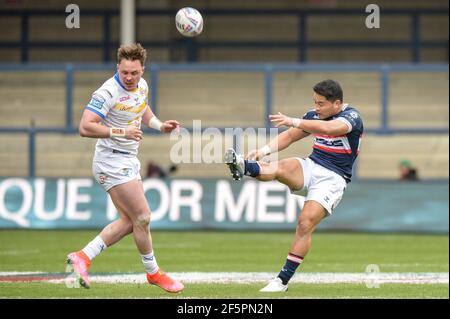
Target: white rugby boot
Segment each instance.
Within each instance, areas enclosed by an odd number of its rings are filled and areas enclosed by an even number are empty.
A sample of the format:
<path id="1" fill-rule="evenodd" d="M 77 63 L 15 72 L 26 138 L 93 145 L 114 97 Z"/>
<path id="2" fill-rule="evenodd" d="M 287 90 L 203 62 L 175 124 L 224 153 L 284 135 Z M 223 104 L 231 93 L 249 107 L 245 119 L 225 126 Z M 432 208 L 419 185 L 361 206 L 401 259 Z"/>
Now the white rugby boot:
<path id="1" fill-rule="evenodd" d="M 288 290 L 288 284 L 284 285 L 279 277 L 276 277 L 267 284 L 264 288 L 260 289 L 260 292 L 284 292 Z"/>
<path id="2" fill-rule="evenodd" d="M 225 152 L 225 162 L 228 166 L 234 180 L 241 180 L 244 175 L 245 169 L 245 164 L 243 155 L 239 154 L 238 155 L 232 147 Z"/>

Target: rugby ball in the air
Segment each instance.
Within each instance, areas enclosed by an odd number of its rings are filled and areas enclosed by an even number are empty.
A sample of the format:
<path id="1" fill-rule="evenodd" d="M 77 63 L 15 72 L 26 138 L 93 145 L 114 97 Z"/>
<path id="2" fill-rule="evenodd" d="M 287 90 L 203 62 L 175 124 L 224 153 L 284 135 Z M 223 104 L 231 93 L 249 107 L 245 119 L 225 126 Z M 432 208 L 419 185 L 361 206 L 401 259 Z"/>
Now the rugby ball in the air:
<path id="1" fill-rule="evenodd" d="M 193 37 L 198 35 L 202 32 L 203 28 L 203 20 L 202 16 L 199 11 L 193 8 L 189 7 L 184 7 L 177 12 L 175 19 L 176 27 L 179 32 L 184 36 L 189 37 Z"/>

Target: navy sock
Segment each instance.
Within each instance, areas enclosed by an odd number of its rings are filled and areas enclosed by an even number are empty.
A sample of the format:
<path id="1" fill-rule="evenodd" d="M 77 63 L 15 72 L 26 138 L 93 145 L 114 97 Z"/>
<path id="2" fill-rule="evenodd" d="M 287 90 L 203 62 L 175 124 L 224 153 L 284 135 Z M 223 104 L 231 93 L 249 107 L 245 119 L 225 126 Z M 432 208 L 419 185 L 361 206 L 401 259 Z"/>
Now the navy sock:
<path id="1" fill-rule="evenodd" d="M 260 168 L 259 164 L 255 161 L 245 160 L 245 175 L 253 177 L 256 177 L 260 175 Z"/>
<path id="2" fill-rule="evenodd" d="M 281 270 L 278 276 L 282 281 L 283 284 L 286 285 L 292 277 L 294 274 L 297 268 L 302 262 L 304 258 L 305 257 L 294 255 L 296 254 L 289 253 L 285 264 Z"/>

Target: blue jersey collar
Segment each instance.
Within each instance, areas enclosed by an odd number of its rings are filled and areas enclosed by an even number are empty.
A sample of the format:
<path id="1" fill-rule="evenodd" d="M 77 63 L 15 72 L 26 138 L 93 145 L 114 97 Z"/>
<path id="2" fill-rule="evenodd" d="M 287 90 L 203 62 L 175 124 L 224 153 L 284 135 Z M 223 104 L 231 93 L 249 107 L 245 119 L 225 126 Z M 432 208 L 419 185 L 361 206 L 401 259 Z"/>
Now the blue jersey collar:
<path id="1" fill-rule="evenodd" d="M 114 78 L 121 87 L 126 91 L 130 91 L 128 90 L 127 90 L 123 84 L 121 83 L 118 72 L 116 72 L 114 76 Z M 138 87 L 137 85 L 136 89 Z"/>

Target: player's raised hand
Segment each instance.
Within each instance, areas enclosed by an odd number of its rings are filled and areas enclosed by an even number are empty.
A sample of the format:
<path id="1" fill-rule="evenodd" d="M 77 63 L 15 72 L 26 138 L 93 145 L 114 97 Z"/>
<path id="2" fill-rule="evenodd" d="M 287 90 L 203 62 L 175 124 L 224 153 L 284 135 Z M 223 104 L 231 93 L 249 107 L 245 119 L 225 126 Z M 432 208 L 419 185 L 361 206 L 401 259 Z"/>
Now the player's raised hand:
<path id="1" fill-rule="evenodd" d="M 278 114 L 273 115 L 269 115 L 269 118 L 271 122 L 275 124 L 275 127 L 278 127 L 283 125 L 285 126 L 289 126 L 289 127 L 293 125 L 293 119 L 290 117 L 281 113 L 282 112 L 278 112 Z"/>
<path id="2" fill-rule="evenodd" d="M 130 125 L 126 127 L 125 132 L 125 138 L 133 140 L 140 141 L 142 138 L 143 133 L 138 126 L 134 125 Z"/>
<path id="3" fill-rule="evenodd" d="M 161 128 L 161 132 L 165 133 L 169 133 L 173 131 L 174 130 L 178 130 L 180 126 L 180 124 L 178 121 L 174 120 L 168 120 L 164 122 Z"/>

